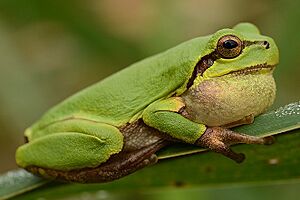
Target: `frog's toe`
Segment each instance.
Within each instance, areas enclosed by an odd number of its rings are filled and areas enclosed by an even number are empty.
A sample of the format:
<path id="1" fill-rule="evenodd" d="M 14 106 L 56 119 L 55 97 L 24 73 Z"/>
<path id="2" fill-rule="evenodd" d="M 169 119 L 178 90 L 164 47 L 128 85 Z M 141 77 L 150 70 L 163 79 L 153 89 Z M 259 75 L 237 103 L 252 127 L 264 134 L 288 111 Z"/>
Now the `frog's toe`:
<path id="1" fill-rule="evenodd" d="M 145 166 L 152 165 L 156 163 L 157 163 L 158 159 L 158 157 L 154 154 L 151 155 L 151 156 L 143 161 L 143 163 Z"/>

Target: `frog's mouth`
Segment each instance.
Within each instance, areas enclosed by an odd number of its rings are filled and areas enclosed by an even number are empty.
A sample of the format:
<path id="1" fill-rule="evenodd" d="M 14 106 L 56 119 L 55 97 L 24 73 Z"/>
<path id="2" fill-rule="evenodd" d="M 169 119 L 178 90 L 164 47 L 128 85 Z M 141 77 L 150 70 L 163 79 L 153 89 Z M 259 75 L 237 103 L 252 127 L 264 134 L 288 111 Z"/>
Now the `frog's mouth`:
<path id="1" fill-rule="evenodd" d="M 241 75 L 254 74 L 262 72 L 271 72 L 275 67 L 275 65 L 269 65 L 265 63 L 261 64 L 260 64 L 248 67 L 245 68 L 240 70 L 232 71 L 226 74 L 223 75 L 227 75 L 230 74 L 237 75 Z"/>

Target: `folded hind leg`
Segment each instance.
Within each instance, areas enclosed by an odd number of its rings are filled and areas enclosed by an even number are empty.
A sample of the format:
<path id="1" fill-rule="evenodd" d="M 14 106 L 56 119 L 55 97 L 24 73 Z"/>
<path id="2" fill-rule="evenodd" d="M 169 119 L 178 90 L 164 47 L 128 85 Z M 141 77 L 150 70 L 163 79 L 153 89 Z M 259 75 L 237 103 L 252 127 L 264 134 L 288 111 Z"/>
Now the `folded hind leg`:
<path id="1" fill-rule="evenodd" d="M 97 167 L 91 168 L 85 168 L 78 170 L 64 171 L 47 169 L 43 169 L 45 174 L 49 176 L 54 177 L 59 180 L 64 180 L 72 182 L 88 183 L 105 182 L 111 181 L 125 176 L 134 172 L 139 169 L 157 162 L 157 157 L 154 153 L 163 147 L 167 145 L 167 141 L 162 140 L 141 149 L 129 152 L 121 152 L 118 154 L 112 155 L 106 162 L 102 164 Z M 39 170 L 37 169 L 31 168 L 31 171 Z"/>
<path id="2" fill-rule="evenodd" d="M 21 167 L 26 169 L 31 172 L 48 178 L 55 179 L 55 171 L 62 173 L 66 173 L 73 170 L 81 171 L 83 169 L 96 167 L 104 163 L 112 156 L 122 151 L 124 141 L 123 140 L 123 135 L 117 127 L 102 123 L 97 123 L 85 120 L 75 119 L 69 119 L 49 126 L 39 132 L 33 132 L 27 131 L 27 134 L 29 141 L 17 149 L 16 156 L 17 164 Z M 74 179 L 65 177 L 68 180 L 77 181 Z M 53 173 L 47 173 L 48 171 Z"/>

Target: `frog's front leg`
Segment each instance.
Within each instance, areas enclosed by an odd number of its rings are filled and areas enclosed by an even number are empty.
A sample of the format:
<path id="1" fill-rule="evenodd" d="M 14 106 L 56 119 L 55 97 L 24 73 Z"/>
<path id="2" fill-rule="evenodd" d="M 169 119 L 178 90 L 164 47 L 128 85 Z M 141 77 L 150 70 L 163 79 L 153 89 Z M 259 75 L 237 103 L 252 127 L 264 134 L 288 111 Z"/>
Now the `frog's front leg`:
<path id="1" fill-rule="evenodd" d="M 231 150 L 230 147 L 231 145 L 236 144 L 242 143 L 249 144 L 272 144 L 273 142 L 273 138 L 271 137 L 259 138 L 260 137 L 251 136 L 235 132 L 225 128 L 219 127 L 208 127 L 201 137 L 195 142 L 195 144 L 209 149 L 218 153 L 220 153 L 234 160 L 238 163 L 241 163 L 245 158 L 244 154 L 240 153 L 236 153 Z"/>
<path id="2" fill-rule="evenodd" d="M 156 102 L 151 105 L 144 111 L 143 115 L 143 119 L 146 124 L 157 129 L 162 132 L 167 134 L 173 138 L 180 140 L 184 142 L 204 147 L 216 152 L 220 153 L 234 160 L 239 163 L 243 161 L 245 157 L 243 154 L 239 154 L 232 151 L 229 147 L 233 144 L 243 143 L 252 144 L 270 144 L 272 139 L 268 138 L 261 138 L 238 133 L 225 128 L 217 127 L 206 127 L 205 125 L 194 122 L 186 118 L 179 113 L 180 109 L 185 106 L 183 102 L 180 97 L 174 97 L 167 99 Z"/>

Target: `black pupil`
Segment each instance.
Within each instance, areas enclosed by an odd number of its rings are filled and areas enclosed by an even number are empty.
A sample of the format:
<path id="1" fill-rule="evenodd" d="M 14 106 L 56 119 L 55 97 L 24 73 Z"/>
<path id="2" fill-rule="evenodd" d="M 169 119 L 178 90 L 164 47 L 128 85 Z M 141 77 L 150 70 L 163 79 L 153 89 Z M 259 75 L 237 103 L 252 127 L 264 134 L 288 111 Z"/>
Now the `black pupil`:
<path id="1" fill-rule="evenodd" d="M 238 46 L 238 43 L 236 41 L 232 40 L 229 39 L 229 40 L 224 41 L 223 43 L 223 47 L 227 49 L 232 49 Z"/>

